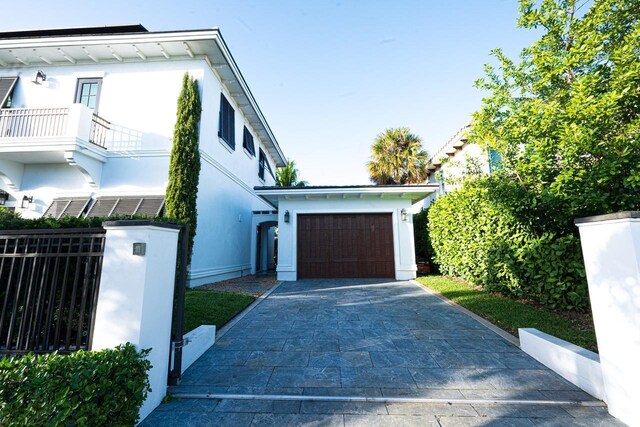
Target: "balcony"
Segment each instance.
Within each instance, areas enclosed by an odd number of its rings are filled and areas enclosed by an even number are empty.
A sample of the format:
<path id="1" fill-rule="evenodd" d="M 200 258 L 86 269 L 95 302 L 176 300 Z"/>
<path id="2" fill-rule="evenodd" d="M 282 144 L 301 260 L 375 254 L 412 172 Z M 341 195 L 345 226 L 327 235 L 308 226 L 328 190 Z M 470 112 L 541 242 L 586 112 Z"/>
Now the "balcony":
<path id="1" fill-rule="evenodd" d="M 11 189 L 20 190 L 24 165 L 61 163 L 71 165 L 79 170 L 91 186 L 99 185 L 103 164 L 107 161 L 105 144 L 110 127 L 110 123 L 82 104 L 73 104 L 67 107 L 55 108 L 16 108 L 0 110 L 0 176 Z"/>

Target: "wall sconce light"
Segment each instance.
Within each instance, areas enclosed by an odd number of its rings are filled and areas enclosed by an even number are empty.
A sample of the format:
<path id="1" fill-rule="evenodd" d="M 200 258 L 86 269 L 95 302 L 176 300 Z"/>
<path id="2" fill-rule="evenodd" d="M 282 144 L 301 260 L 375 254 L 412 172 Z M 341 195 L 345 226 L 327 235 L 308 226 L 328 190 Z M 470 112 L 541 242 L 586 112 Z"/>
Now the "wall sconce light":
<path id="1" fill-rule="evenodd" d="M 288 210 L 286 211 L 285 212 L 284 217 L 284 221 L 285 223 L 289 223 L 290 221 L 290 214 Z"/>
<path id="2" fill-rule="evenodd" d="M 33 196 L 30 196 L 24 195 L 22 200 L 21 207 L 23 209 L 28 209 L 31 202 L 32 203 L 33 201 Z"/>
<path id="3" fill-rule="evenodd" d="M 403 222 L 406 222 L 408 218 L 407 210 L 403 208 L 401 211 L 401 218 Z"/>
<path id="4" fill-rule="evenodd" d="M 0 190 L 0 206 L 4 206 L 9 198 L 9 193 L 3 190 Z"/>
<path id="5" fill-rule="evenodd" d="M 45 81 L 46 81 L 46 75 L 43 71 L 39 70 L 33 75 L 32 80 L 32 81 L 34 84 L 38 84 L 38 85 Z"/>

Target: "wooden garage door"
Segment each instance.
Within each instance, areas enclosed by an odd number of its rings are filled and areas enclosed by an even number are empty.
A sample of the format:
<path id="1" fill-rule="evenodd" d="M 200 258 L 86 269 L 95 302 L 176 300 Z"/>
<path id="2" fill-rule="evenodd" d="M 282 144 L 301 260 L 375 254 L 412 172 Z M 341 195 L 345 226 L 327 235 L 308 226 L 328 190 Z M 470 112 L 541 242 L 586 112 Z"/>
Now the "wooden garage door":
<path id="1" fill-rule="evenodd" d="M 392 221 L 392 214 L 311 214 L 297 216 L 297 274 L 299 278 L 395 278 L 395 272 Z"/>

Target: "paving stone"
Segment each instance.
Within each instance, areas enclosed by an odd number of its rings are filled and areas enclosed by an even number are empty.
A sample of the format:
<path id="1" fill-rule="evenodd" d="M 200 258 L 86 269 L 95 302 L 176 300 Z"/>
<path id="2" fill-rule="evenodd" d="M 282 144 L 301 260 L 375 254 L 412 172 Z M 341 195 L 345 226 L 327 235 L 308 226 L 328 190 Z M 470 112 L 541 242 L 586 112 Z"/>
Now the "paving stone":
<path id="1" fill-rule="evenodd" d="M 212 366 L 206 369 L 201 369 L 197 371 L 191 371 L 182 376 L 181 385 L 195 384 L 200 385 L 204 384 L 214 386 L 266 386 L 274 368 L 268 367 L 261 367 L 257 368 L 249 367 L 223 366 Z"/>
<path id="2" fill-rule="evenodd" d="M 342 384 L 343 387 L 363 387 L 367 388 L 372 387 L 412 388 L 416 388 L 416 384 L 413 379 L 408 369 L 404 368 L 341 368 Z"/>
<path id="3" fill-rule="evenodd" d="M 307 351 L 322 352 L 339 351 L 339 343 L 337 339 L 318 340 L 312 339 L 289 339 L 284 346 L 283 351 Z"/>
<path id="4" fill-rule="evenodd" d="M 522 350 L 502 339 L 446 339 L 446 341 L 456 352 L 463 353 L 488 352 L 488 353 L 507 352 L 519 352 Z"/>
<path id="5" fill-rule="evenodd" d="M 303 368 L 293 367 L 276 367 L 268 383 L 272 387 L 340 387 L 340 368 L 319 368 L 307 367 Z"/>
<path id="6" fill-rule="evenodd" d="M 309 359 L 309 352 L 293 351 L 253 351 L 245 363 L 245 366 L 299 366 L 307 366 Z"/>
<path id="7" fill-rule="evenodd" d="M 506 368 L 513 369 L 544 369 L 545 366 L 533 358 L 528 355 L 524 353 L 501 352 L 499 353 L 493 353 L 494 357 L 504 364 Z"/>
<path id="8" fill-rule="evenodd" d="M 533 369 L 509 370 L 493 369 L 495 370 L 485 371 L 490 383 L 497 389 L 513 389 L 546 390 L 576 390 L 576 387 L 551 371 L 547 370 Z"/>
<path id="9" fill-rule="evenodd" d="M 418 369 L 410 369 L 411 374 L 419 388 L 461 389 L 490 389 L 494 388 L 489 381 L 488 374 L 476 369 L 453 369 L 431 368 L 422 368 Z"/>
<path id="10" fill-rule="evenodd" d="M 438 365 L 443 368 L 506 368 L 506 366 L 491 353 L 440 353 L 434 357 Z"/>
<path id="11" fill-rule="evenodd" d="M 373 366 L 368 352 L 354 352 L 344 351 L 342 352 L 312 352 L 310 355 L 308 366 L 313 367 L 369 367 Z"/>
<path id="12" fill-rule="evenodd" d="M 473 406 L 480 416 L 494 418 L 508 417 L 513 418 L 572 418 L 571 415 L 560 406 L 542 405 L 474 405 Z"/>
<path id="13" fill-rule="evenodd" d="M 565 419 L 531 419 L 535 426 L 552 427 L 566 427 L 564 426 L 579 427 L 626 427 L 626 424 L 610 416 L 609 417 L 591 418 L 587 419 L 579 418 L 574 418 L 569 420 Z"/>
<path id="14" fill-rule="evenodd" d="M 548 400 L 541 391 L 533 390 L 506 390 L 484 389 L 477 390 L 471 389 L 463 389 L 459 392 L 467 399 L 487 400 L 491 399 L 508 400 L 517 400 L 521 399 L 526 400 Z"/>
<path id="15" fill-rule="evenodd" d="M 226 389 L 226 393 L 229 394 L 272 395 L 299 395 L 303 394 L 303 387 L 257 387 L 243 386 L 235 387 L 233 386 Z"/>
<path id="16" fill-rule="evenodd" d="M 204 353 L 192 366 L 196 369 L 200 367 L 209 365 L 234 366 L 243 366 L 252 352 L 250 351 L 216 350 L 211 349 Z"/>
<path id="17" fill-rule="evenodd" d="M 205 414 L 197 412 L 170 412 L 154 411 L 138 426 L 143 427 L 173 427 L 177 426 L 192 427 L 216 427 L 220 426 L 231 427 L 247 427 L 252 424 L 253 414 L 229 413 L 215 413 Z"/>
<path id="18" fill-rule="evenodd" d="M 533 427 L 534 425 L 533 421 L 523 418 L 506 418 L 490 419 L 479 417 L 437 417 L 441 427 L 521 427 Z M 563 424 L 563 426 L 567 426 L 567 424 Z"/>
<path id="19" fill-rule="evenodd" d="M 260 412 L 269 413 L 279 413 L 296 414 L 300 412 L 301 401 L 271 400 L 255 400 L 233 399 L 222 399 L 215 408 L 214 412 L 256 413 Z"/>
<path id="20" fill-rule="evenodd" d="M 465 397 L 460 390 L 452 389 L 428 389 L 424 388 L 420 389 L 394 388 L 381 388 L 382 395 L 386 397 L 412 398 L 431 399 L 464 399 Z"/>
<path id="21" fill-rule="evenodd" d="M 363 329 L 348 329 L 344 329 L 326 330 L 315 330 L 314 333 L 313 339 L 318 340 L 324 340 L 328 339 L 333 340 L 341 338 L 360 338 L 360 339 L 364 338 Z"/>
<path id="22" fill-rule="evenodd" d="M 173 412 L 196 412 L 207 413 L 212 412 L 218 403 L 218 400 L 210 399 L 173 399 L 160 405 L 156 409 L 157 411 L 166 412 L 168 411 Z"/>
<path id="23" fill-rule="evenodd" d="M 438 365 L 434 359 L 429 353 L 423 352 L 391 351 L 372 351 L 370 354 L 373 366 L 378 367 L 437 367 Z"/>
<path id="24" fill-rule="evenodd" d="M 427 427 L 431 426 L 435 427 L 439 427 L 439 424 L 435 416 L 425 415 L 418 416 L 400 415 L 344 415 L 344 424 L 348 427 Z"/>
<path id="25" fill-rule="evenodd" d="M 479 416 L 472 406 L 473 405 L 455 404 L 457 405 L 428 403 L 392 403 L 386 405 L 389 414 L 418 415 L 452 416 Z"/>
<path id="26" fill-rule="evenodd" d="M 342 415 L 310 414 L 276 414 L 260 413 L 253 416 L 253 421 L 251 425 L 255 427 L 280 427 L 284 426 L 299 427 L 344 427 L 344 419 Z"/>
<path id="27" fill-rule="evenodd" d="M 218 350 L 232 350 L 255 351 L 282 351 L 286 341 L 286 339 L 273 339 L 269 338 L 253 339 L 231 339 L 225 336 L 226 340 L 217 342 L 214 348 Z"/>
<path id="28" fill-rule="evenodd" d="M 352 351 L 396 351 L 397 349 L 392 339 L 384 338 L 345 338 L 341 337 L 339 340 L 339 350 L 343 352 Z"/>
<path id="29" fill-rule="evenodd" d="M 337 402 L 315 401 L 303 401 L 300 410 L 301 413 L 327 414 L 387 414 L 387 410 L 384 403 L 352 402 Z"/>

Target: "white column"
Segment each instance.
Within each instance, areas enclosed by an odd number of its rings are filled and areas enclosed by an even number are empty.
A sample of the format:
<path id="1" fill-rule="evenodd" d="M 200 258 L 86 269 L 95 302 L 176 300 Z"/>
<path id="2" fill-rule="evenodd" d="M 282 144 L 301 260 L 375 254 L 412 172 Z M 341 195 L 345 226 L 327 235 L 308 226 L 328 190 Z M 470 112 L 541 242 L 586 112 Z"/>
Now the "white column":
<path id="1" fill-rule="evenodd" d="M 169 356 L 174 287 L 177 253 L 177 246 L 179 230 L 176 226 L 148 221 L 117 221 L 104 223 L 104 227 L 107 231 L 101 279 L 92 342 L 92 350 L 111 348 L 129 341 L 141 349 L 152 348 L 149 359 L 153 367 L 149 373 L 149 378 L 152 391 L 148 396 L 140 411 L 140 418 L 144 419 L 162 400 L 166 393 Z M 133 243 L 142 243 L 146 246 L 144 255 L 133 255 Z"/>
<path id="2" fill-rule="evenodd" d="M 597 339 L 607 403 L 611 414 L 629 425 L 640 425 L 640 212 L 624 212 L 615 214 L 579 219 L 575 221 L 579 228 Z"/>

